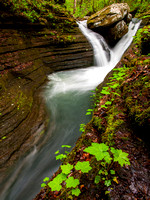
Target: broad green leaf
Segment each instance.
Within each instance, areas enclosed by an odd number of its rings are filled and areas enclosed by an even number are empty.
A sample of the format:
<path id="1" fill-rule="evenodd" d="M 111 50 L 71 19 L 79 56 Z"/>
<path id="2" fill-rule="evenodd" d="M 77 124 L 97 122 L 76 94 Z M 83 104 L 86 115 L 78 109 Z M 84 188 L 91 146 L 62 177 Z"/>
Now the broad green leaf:
<path id="1" fill-rule="evenodd" d="M 108 187 L 111 185 L 111 180 L 105 180 L 104 184 Z"/>
<path id="2" fill-rule="evenodd" d="M 109 148 L 106 144 L 102 143 L 101 144 L 95 143 L 91 143 L 93 144 L 85 149 L 84 150 L 84 151 L 93 155 L 96 157 L 97 161 L 99 161 L 103 159 L 108 156 L 108 152 L 107 152 Z"/>
<path id="3" fill-rule="evenodd" d="M 49 177 L 46 177 L 42 180 L 45 182 L 49 181 Z"/>
<path id="4" fill-rule="evenodd" d="M 66 174 L 61 173 L 57 175 L 53 180 L 59 183 L 61 183 L 66 180 L 67 176 Z"/>
<path id="5" fill-rule="evenodd" d="M 61 167 L 62 173 L 67 174 L 69 174 L 71 170 L 72 168 L 73 170 L 73 165 L 72 165 L 68 163 L 69 164 L 63 165 L 61 165 Z"/>
<path id="6" fill-rule="evenodd" d="M 111 151 L 114 155 L 115 154 L 116 150 L 115 148 L 111 147 Z"/>
<path id="7" fill-rule="evenodd" d="M 80 189 L 76 188 L 77 189 L 73 189 L 71 190 L 72 194 L 72 195 L 79 196 L 80 192 L 81 193 Z"/>
<path id="8" fill-rule="evenodd" d="M 77 179 L 72 178 L 74 177 L 69 177 L 66 181 L 66 187 L 69 188 L 73 187 L 74 189 L 78 184 L 79 186 L 79 180 Z"/>
<path id="9" fill-rule="evenodd" d="M 104 159 L 106 162 L 106 163 L 110 164 L 112 159 L 109 153 L 107 152 L 105 152 L 105 156 Z"/>
<path id="10" fill-rule="evenodd" d="M 71 148 L 71 146 L 69 145 L 63 145 L 60 147 L 65 148 Z"/>
<path id="11" fill-rule="evenodd" d="M 67 157 L 67 156 L 63 154 L 59 154 L 61 155 L 56 156 L 56 160 L 60 160 L 59 159 L 61 160 Z"/>
<path id="12" fill-rule="evenodd" d="M 97 175 L 95 178 L 94 183 L 97 184 L 100 182 L 101 178 L 101 177 Z"/>
<path id="13" fill-rule="evenodd" d="M 53 191 L 60 191 L 62 187 L 59 183 L 55 181 L 52 181 L 48 183 L 48 185 L 51 189 Z"/>
<path id="14" fill-rule="evenodd" d="M 59 191 L 62 187 L 60 184 L 64 181 L 66 180 L 67 176 L 65 174 L 61 173 L 62 174 L 58 174 L 52 181 L 48 183 L 48 185 L 51 189 L 53 191 Z"/>
<path id="15" fill-rule="evenodd" d="M 43 183 L 42 182 L 41 187 L 45 187 L 46 185 L 47 184 Z"/>
<path id="16" fill-rule="evenodd" d="M 124 152 L 120 149 L 117 149 L 111 148 L 111 152 L 112 152 L 114 157 L 114 161 L 118 162 L 123 168 L 123 165 L 127 165 L 126 164 L 130 165 L 130 164 L 129 160 L 127 156 L 128 156 L 128 153 Z"/>
<path id="17" fill-rule="evenodd" d="M 80 170 L 84 173 L 88 173 L 92 168 L 89 163 L 89 161 L 87 161 L 79 162 L 81 161 L 77 162 L 76 166 L 75 167 L 76 170 Z"/>

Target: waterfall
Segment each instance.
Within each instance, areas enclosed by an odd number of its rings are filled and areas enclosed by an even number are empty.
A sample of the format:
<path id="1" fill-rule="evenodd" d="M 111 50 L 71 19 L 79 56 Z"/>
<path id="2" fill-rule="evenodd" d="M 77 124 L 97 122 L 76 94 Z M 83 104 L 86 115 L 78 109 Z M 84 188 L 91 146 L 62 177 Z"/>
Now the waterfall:
<path id="1" fill-rule="evenodd" d="M 121 39 L 113 49 L 109 48 L 102 36 L 86 28 L 86 21 L 78 22 L 78 24 L 80 29 L 93 47 L 94 55 L 94 65 L 88 68 L 66 71 L 54 73 L 48 76 L 49 82 L 45 89 L 45 96 L 47 104 L 47 107 L 50 113 L 50 121 L 49 128 L 45 136 L 44 145 L 41 149 L 34 149 L 32 153 L 25 158 L 15 168 L 9 178 L 2 186 L 2 191 L 1 200 L 31 200 L 40 190 L 40 186 L 43 179 L 47 176 L 51 177 L 58 168 L 61 163 L 55 160 L 55 153 L 59 148 L 62 153 L 61 145 L 67 144 L 73 147 L 78 138 L 81 134 L 79 128 L 81 123 L 87 123 L 90 119 L 90 117 L 85 115 L 86 111 L 91 106 L 90 100 L 91 90 L 93 89 L 104 80 L 105 76 L 112 70 L 119 61 L 121 57 L 130 44 L 139 26 L 140 22 L 135 24 L 131 22 L 130 24 L 128 33 Z"/>

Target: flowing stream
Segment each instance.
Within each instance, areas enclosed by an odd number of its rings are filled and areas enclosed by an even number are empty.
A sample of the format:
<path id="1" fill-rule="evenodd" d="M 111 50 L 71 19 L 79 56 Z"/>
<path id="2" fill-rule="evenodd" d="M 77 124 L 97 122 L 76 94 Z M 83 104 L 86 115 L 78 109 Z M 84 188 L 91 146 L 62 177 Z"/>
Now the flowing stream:
<path id="1" fill-rule="evenodd" d="M 48 76 L 50 81 L 46 87 L 44 95 L 46 99 L 47 105 L 50 115 L 50 120 L 49 129 L 45 135 L 44 144 L 41 149 L 34 148 L 30 154 L 18 163 L 17 167 L 13 171 L 9 178 L 3 185 L 3 192 L 0 199 L 3 200 L 32 200 L 40 190 L 40 186 L 43 179 L 47 176 L 51 177 L 54 172 L 58 169 L 60 162 L 55 160 L 55 153 L 58 149 L 63 152 L 61 145 L 67 144 L 73 147 L 81 134 L 79 131 L 80 124 L 87 123 L 90 119 L 90 117 L 85 115 L 87 110 L 91 104 L 90 100 L 91 90 L 95 89 L 97 85 L 103 81 L 105 77 L 115 66 L 119 61 L 125 51 L 131 43 L 134 36 L 139 26 L 140 22 L 136 23 L 130 23 L 128 32 L 117 44 L 113 49 L 109 48 L 102 36 L 86 28 L 86 21 L 78 23 L 80 29 L 93 47 L 94 55 L 94 66 L 87 68 L 54 73 Z"/>

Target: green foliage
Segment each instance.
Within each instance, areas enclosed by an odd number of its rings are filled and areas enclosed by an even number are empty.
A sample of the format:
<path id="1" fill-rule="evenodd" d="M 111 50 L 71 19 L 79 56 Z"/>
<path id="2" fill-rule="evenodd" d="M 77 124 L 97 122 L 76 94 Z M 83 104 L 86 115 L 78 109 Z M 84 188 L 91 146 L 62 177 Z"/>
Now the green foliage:
<path id="1" fill-rule="evenodd" d="M 113 176 L 115 173 L 115 171 L 114 170 L 110 170 L 110 172 Z"/>
<path id="2" fill-rule="evenodd" d="M 68 156 L 66 155 L 70 152 L 66 151 L 64 152 L 67 154 L 60 154 L 56 156 L 56 160 L 63 160 Z M 69 145 L 62 145 L 61 147 L 66 149 L 67 148 L 71 148 L 71 146 Z M 61 152 L 58 150 L 54 153 L 57 154 Z"/>
<path id="3" fill-rule="evenodd" d="M 73 177 L 69 177 L 66 181 L 66 187 L 69 188 L 73 188 L 71 187 L 76 188 L 79 184 L 80 183 L 78 179 L 74 179 Z"/>
<path id="4" fill-rule="evenodd" d="M 110 92 L 106 90 L 103 89 L 101 92 L 101 93 L 106 95 L 110 94 Z"/>
<path id="5" fill-rule="evenodd" d="M 61 167 L 62 173 L 67 174 L 71 173 L 70 172 L 73 168 L 73 166 L 71 164 L 67 163 L 66 165 L 62 165 Z"/>
<path id="6" fill-rule="evenodd" d="M 54 181 L 54 180 L 50 182 L 49 181 L 48 185 L 51 189 L 53 191 L 57 191 L 61 190 L 62 186 L 57 182 L 57 180 Z"/>
<path id="7" fill-rule="evenodd" d="M 144 27 L 139 29 L 134 37 L 133 43 L 134 42 L 138 48 L 139 46 L 141 50 L 142 48 L 142 44 L 148 42 L 149 42 L 150 34 L 150 25 L 146 26 L 144 26 Z"/>
<path id="8" fill-rule="evenodd" d="M 106 103 L 105 101 L 105 105 L 111 105 L 113 103 L 111 101 L 107 101 Z"/>
<path id="9" fill-rule="evenodd" d="M 80 189 L 76 188 L 77 189 L 72 189 L 72 195 L 79 196 L 80 192 L 81 193 Z"/>
<path id="10" fill-rule="evenodd" d="M 57 154 L 59 153 L 59 150 L 58 150 L 54 153 Z"/>
<path id="11" fill-rule="evenodd" d="M 107 87 L 103 87 L 101 92 L 100 93 L 104 95 L 112 95 L 113 93 L 113 96 L 121 96 L 120 93 L 119 95 L 117 91 L 116 93 L 118 86 L 119 88 L 120 83 L 119 85 L 119 81 L 124 79 L 126 75 L 126 70 L 127 70 L 125 66 L 121 68 L 117 68 L 113 69 L 114 71 L 113 75 L 111 75 L 113 76 L 109 78 L 110 80 L 110 82 L 106 84 L 108 85 Z M 101 108 L 108 108 L 108 106 L 112 104 L 112 101 L 114 101 L 114 98 L 111 98 L 111 99 L 107 101 L 102 105 L 101 104 Z M 99 96 L 99 100 L 101 97 L 102 96 Z M 115 93 L 114 91 L 115 89 Z"/>
<path id="12" fill-rule="evenodd" d="M 80 124 L 80 129 L 79 130 L 80 132 L 84 132 L 85 130 L 85 124 Z"/>
<path id="13" fill-rule="evenodd" d="M 111 152 L 112 152 L 114 157 L 114 161 L 119 163 L 121 166 L 122 168 L 124 164 L 125 166 L 126 164 L 129 165 L 130 165 L 130 164 L 129 160 L 127 156 L 128 156 L 128 153 L 124 152 L 121 151 L 123 150 L 118 149 L 120 150 L 116 149 L 113 149 L 115 148 L 111 147 Z"/>
<path id="14" fill-rule="evenodd" d="M 46 183 L 42 183 L 41 186 L 41 187 L 45 187 L 46 185 Z"/>
<path id="15" fill-rule="evenodd" d="M 7 138 L 8 137 L 4 136 L 1 138 L 3 140 Z"/>
<path id="16" fill-rule="evenodd" d="M 112 168 L 115 162 L 116 162 L 121 165 L 122 168 L 124 164 L 125 165 L 130 165 L 129 159 L 127 158 L 128 154 L 119 149 L 120 150 L 110 147 L 103 143 L 100 144 L 96 143 L 92 143 L 91 146 L 88 147 L 84 149 L 84 151 L 89 153 L 95 156 L 95 157 L 98 162 L 101 161 L 100 164 L 101 164 L 101 168 L 98 173 L 99 174 L 95 176 L 94 183 L 97 184 L 102 180 L 103 182 L 104 180 L 104 185 L 108 187 L 111 185 L 111 180 L 114 180 L 116 183 L 116 176 L 114 179 L 113 176 L 115 175 L 115 171 L 112 169 L 110 169 L 110 167 Z"/>
<path id="17" fill-rule="evenodd" d="M 110 3 L 110 1 L 108 0 L 103 1 L 103 0 L 102 1 L 94 0 L 81 0 L 83 1 L 77 0 L 76 3 L 76 8 L 74 8 L 74 0 L 66 0 L 65 3 L 65 5 L 68 11 L 69 10 L 75 17 L 79 17 L 81 18 L 87 15 L 89 12 L 92 13 L 97 11 Z"/>
<path id="18" fill-rule="evenodd" d="M 71 148 L 71 146 L 69 145 L 63 145 L 60 147 L 65 148 Z"/>
<path id="19" fill-rule="evenodd" d="M 97 161 L 103 160 L 103 159 L 107 162 L 108 162 L 109 164 L 112 159 L 109 154 L 108 151 L 109 147 L 103 143 L 100 144 L 96 143 L 92 143 L 92 144 L 91 146 L 86 148 L 85 150 L 84 148 L 84 151 L 93 155 L 96 157 Z"/>
<path id="20" fill-rule="evenodd" d="M 84 161 L 82 162 L 78 161 L 75 167 L 76 170 L 81 170 L 81 172 L 86 173 L 88 173 L 92 168 L 90 165 L 89 161 Z"/>
<path id="21" fill-rule="evenodd" d="M 45 177 L 43 180 L 44 182 L 49 181 L 49 177 Z"/>
<path id="22" fill-rule="evenodd" d="M 93 109 L 88 109 L 86 115 L 91 115 L 91 114 L 93 111 Z"/>
<path id="23" fill-rule="evenodd" d="M 61 183 L 66 180 L 67 176 L 65 174 L 61 173 L 62 174 L 58 174 L 53 180 L 48 183 L 48 185 L 51 189 L 53 191 L 57 191 L 61 190 L 61 187 L 62 189 Z"/>
<path id="24" fill-rule="evenodd" d="M 56 160 L 62 160 L 66 158 L 67 156 L 64 154 L 58 154 L 60 155 L 56 156 Z"/>
<path id="25" fill-rule="evenodd" d="M 21 19 L 25 23 L 38 23 L 42 25 L 57 29 L 60 32 L 67 30 L 72 31 L 72 29 L 74 29 L 75 22 L 74 20 L 64 6 L 57 4 L 56 4 L 54 0 L 48 1 L 50 0 L 3 0 L 2 2 L 2 6 L 5 6 L 10 12 L 11 13 L 20 21 Z M 5 15 L 3 16 L 4 20 L 5 20 Z M 59 17 L 62 16 L 64 17 Z"/>
<path id="26" fill-rule="evenodd" d="M 128 157 L 127 159 L 128 154 L 117 149 L 110 147 L 103 143 L 99 144 L 100 143 L 92 143 L 90 147 L 85 148 L 84 151 L 93 155 L 94 155 L 101 168 L 98 172 L 94 179 L 94 183 L 97 184 L 101 181 L 103 181 L 103 184 L 108 187 L 110 186 L 112 181 L 118 182 L 117 181 L 116 177 L 112 177 L 115 175 L 115 171 L 112 168 L 114 163 L 116 162 L 122 166 L 127 164 L 129 165 L 130 163 Z M 75 196 L 79 196 L 81 192 L 79 188 L 78 187 L 80 183 L 80 180 L 69 175 L 73 169 L 80 171 L 83 173 L 89 173 L 89 171 L 93 169 L 92 168 L 90 164 L 90 161 L 84 161 L 82 162 L 78 161 L 75 166 L 71 165 L 70 163 L 64 164 L 60 166 L 61 172 L 61 173 L 57 175 L 54 179 L 47 184 L 48 185 L 51 189 L 51 191 L 60 191 L 62 188 L 62 184 L 63 182 L 67 183 L 65 184 L 67 189 L 70 189 L 71 194 Z M 49 180 L 48 176 L 43 180 L 44 182 L 49 181 Z M 42 182 L 41 187 L 45 187 L 47 185 L 43 183 Z M 66 145 L 62 145 L 62 147 L 66 147 L 70 148 L 70 146 Z M 56 152 L 59 153 L 59 151 Z"/>
<path id="27" fill-rule="evenodd" d="M 104 181 L 105 186 L 109 187 L 111 184 L 111 180 L 105 180 L 105 183 Z"/>
<path id="28" fill-rule="evenodd" d="M 101 178 L 98 174 L 96 177 L 95 175 L 95 178 L 94 183 L 97 184 L 100 182 Z"/>

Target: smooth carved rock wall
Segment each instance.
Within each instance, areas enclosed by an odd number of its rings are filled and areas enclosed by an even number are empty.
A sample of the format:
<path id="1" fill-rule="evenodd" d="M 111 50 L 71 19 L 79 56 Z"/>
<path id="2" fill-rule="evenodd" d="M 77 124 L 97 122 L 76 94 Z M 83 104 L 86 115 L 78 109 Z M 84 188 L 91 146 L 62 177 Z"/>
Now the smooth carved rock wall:
<path id="1" fill-rule="evenodd" d="M 65 44 L 61 43 L 55 44 L 52 39 L 48 29 L 37 30 L 29 29 L 0 28 L 0 144 L 0 171 L 1 175 L 0 182 L 6 176 L 8 171 L 15 161 L 16 161 L 36 144 L 40 145 L 39 141 L 45 135 L 43 133 L 46 129 L 48 122 L 48 118 L 42 93 L 43 89 L 43 85 L 45 85 L 47 80 L 47 75 L 56 71 L 77 68 L 87 67 L 93 63 L 93 54 L 91 46 L 77 28 L 71 34 L 75 39 Z"/>

